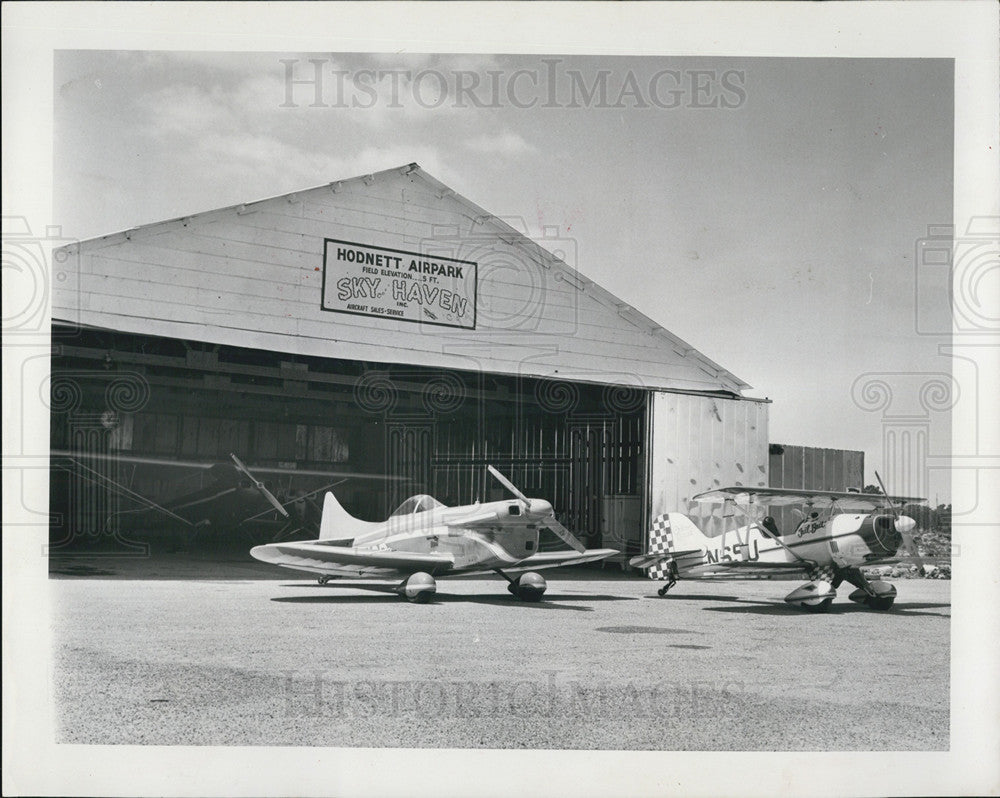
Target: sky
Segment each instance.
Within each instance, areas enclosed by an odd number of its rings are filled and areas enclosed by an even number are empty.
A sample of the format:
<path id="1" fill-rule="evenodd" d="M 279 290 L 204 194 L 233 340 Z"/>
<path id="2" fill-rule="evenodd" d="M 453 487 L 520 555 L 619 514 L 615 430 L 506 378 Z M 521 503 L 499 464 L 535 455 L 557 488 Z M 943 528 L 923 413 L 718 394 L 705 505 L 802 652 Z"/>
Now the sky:
<path id="1" fill-rule="evenodd" d="M 902 59 L 352 54 L 338 53 L 224 53 L 91 50 L 55 53 L 54 217 L 66 237 L 83 239 L 187 214 L 254 200 L 414 162 L 464 196 L 567 255 L 570 264 L 754 387 L 744 395 L 769 398 L 771 442 L 865 451 L 867 483 L 876 469 L 894 471 L 882 441 L 895 416 L 908 415 L 929 430 L 930 458 L 949 454 L 949 412 L 923 400 L 923 385 L 949 379 L 950 358 L 939 353 L 951 324 L 946 275 L 922 262 L 918 249 L 930 226 L 952 223 L 953 62 L 942 59 Z M 929 499 L 947 501 L 951 489 L 946 470 L 938 470 L 925 482 Z M 888 408 L 872 398 L 886 384 L 893 397 Z"/>

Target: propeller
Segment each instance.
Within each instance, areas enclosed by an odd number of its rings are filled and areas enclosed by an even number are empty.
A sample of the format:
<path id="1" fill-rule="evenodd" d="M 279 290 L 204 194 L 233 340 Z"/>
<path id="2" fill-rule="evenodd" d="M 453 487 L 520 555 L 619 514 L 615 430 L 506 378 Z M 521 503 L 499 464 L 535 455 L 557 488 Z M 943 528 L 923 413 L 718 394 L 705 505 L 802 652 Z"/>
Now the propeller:
<path id="1" fill-rule="evenodd" d="M 559 522 L 553 516 L 543 521 L 543 525 L 549 530 L 555 534 L 572 548 L 579 553 L 584 553 L 587 551 L 586 546 L 565 527 Z"/>
<path id="2" fill-rule="evenodd" d="M 515 486 L 503 475 L 491 465 L 487 466 L 489 472 L 506 488 L 519 499 L 525 509 L 530 509 L 531 505 L 531 501 Z"/>
<path id="3" fill-rule="evenodd" d="M 262 481 L 258 480 L 254 476 L 233 452 L 231 457 L 238 471 L 245 475 L 283 517 L 289 518 L 289 514 L 275 496 L 267 489 Z"/>
<path id="4" fill-rule="evenodd" d="M 875 476 L 884 495 L 894 518 L 895 530 L 901 534 L 904 544 L 911 554 L 912 559 L 923 574 L 923 561 L 919 554 L 916 543 L 911 533 L 916 525 L 913 519 L 900 514 L 888 493 L 884 483 L 876 470 Z"/>
<path id="5" fill-rule="evenodd" d="M 543 503 L 548 509 L 549 515 L 541 520 L 541 525 L 553 533 L 578 553 L 585 553 L 587 550 L 585 545 L 565 527 L 555 519 L 554 514 L 548 502 Z M 488 465 L 488 471 L 519 500 L 525 510 L 532 511 L 532 501 L 527 497 L 503 475 L 492 466 Z"/>
<path id="6" fill-rule="evenodd" d="M 311 499 L 315 495 L 326 491 L 346 481 L 346 479 L 341 479 L 334 482 L 303 494 L 296 496 L 289 500 L 288 504 L 295 502 L 306 502 L 311 505 L 315 506 Z M 240 524 L 255 520 L 272 511 L 270 510 L 265 510 L 240 521 Z"/>

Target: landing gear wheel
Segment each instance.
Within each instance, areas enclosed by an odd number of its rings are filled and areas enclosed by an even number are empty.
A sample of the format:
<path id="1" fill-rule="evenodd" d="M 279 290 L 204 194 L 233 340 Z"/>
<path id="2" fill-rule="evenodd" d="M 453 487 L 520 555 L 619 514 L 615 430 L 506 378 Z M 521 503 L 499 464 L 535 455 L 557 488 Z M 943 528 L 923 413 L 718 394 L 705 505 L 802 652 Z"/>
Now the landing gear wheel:
<path id="1" fill-rule="evenodd" d="M 546 588 L 546 582 L 539 574 L 532 572 L 523 573 L 517 580 L 510 580 L 508 586 L 508 591 L 518 599 L 525 602 L 537 602 L 541 600 Z"/>
<path id="2" fill-rule="evenodd" d="M 676 579 L 672 579 L 657 591 L 660 597 L 664 597 L 668 592 L 676 583 Z"/>
<path id="3" fill-rule="evenodd" d="M 862 579 L 855 580 L 859 583 L 859 589 L 850 594 L 849 599 L 872 610 L 883 611 L 889 610 L 893 605 L 897 592 L 895 587 L 883 581 L 866 582 Z"/>
<path id="4" fill-rule="evenodd" d="M 890 609 L 893 605 L 895 596 L 886 597 L 880 596 L 878 597 L 869 597 L 866 602 L 866 606 L 873 610 L 885 611 Z"/>
<path id="5" fill-rule="evenodd" d="M 318 584 L 323 585 L 327 584 L 329 582 L 330 578 L 329 576 L 325 575 L 318 577 Z"/>
<path id="6" fill-rule="evenodd" d="M 432 576 L 424 572 L 418 572 L 411 575 L 396 588 L 397 593 L 412 603 L 424 604 L 429 602 L 436 593 L 436 582 Z"/>
<path id="7" fill-rule="evenodd" d="M 541 600 L 541 596 L 536 592 L 529 590 L 522 590 L 512 584 L 508 586 L 508 591 L 518 599 L 525 602 L 537 602 Z"/>
<path id="8" fill-rule="evenodd" d="M 809 604 L 803 603 L 799 605 L 809 612 L 818 614 L 828 612 L 833 602 L 833 598 L 828 598 L 816 604 Z"/>

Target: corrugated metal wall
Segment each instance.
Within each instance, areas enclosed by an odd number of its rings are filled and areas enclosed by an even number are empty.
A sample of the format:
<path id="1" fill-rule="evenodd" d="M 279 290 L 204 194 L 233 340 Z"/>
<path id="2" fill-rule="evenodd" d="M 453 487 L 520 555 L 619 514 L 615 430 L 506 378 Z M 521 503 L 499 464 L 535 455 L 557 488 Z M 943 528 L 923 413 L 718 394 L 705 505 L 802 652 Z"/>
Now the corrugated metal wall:
<path id="1" fill-rule="evenodd" d="M 722 518 L 712 514 L 713 506 L 692 502 L 690 498 L 699 493 L 730 485 L 768 487 L 768 428 L 769 404 L 765 402 L 695 395 L 655 392 L 652 398 L 650 440 L 650 519 L 662 513 L 681 511 L 700 519 L 702 527 L 707 534 L 721 534 Z"/>
<path id="2" fill-rule="evenodd" d="M 783 488 L 843 491 L 850 488 L 862 489 L 864 485 L 864 452 L 777 444 L 772 444 L 769 451 L 770 487 Z"/>

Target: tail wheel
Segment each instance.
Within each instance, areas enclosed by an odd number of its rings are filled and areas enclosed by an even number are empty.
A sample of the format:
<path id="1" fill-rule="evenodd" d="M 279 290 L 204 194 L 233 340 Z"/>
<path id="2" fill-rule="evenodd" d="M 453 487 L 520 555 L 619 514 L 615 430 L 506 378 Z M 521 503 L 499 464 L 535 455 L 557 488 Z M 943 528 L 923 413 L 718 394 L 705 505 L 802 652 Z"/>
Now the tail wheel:
<path id="1" fill-rule="evenodd" d="M 668 575 L 668 581 L 658 591 L 659 596 L 664 597 L 668 592 L 677 582 L 677 572 L 676 563 L 671 562 L 671 571 Z"/>

